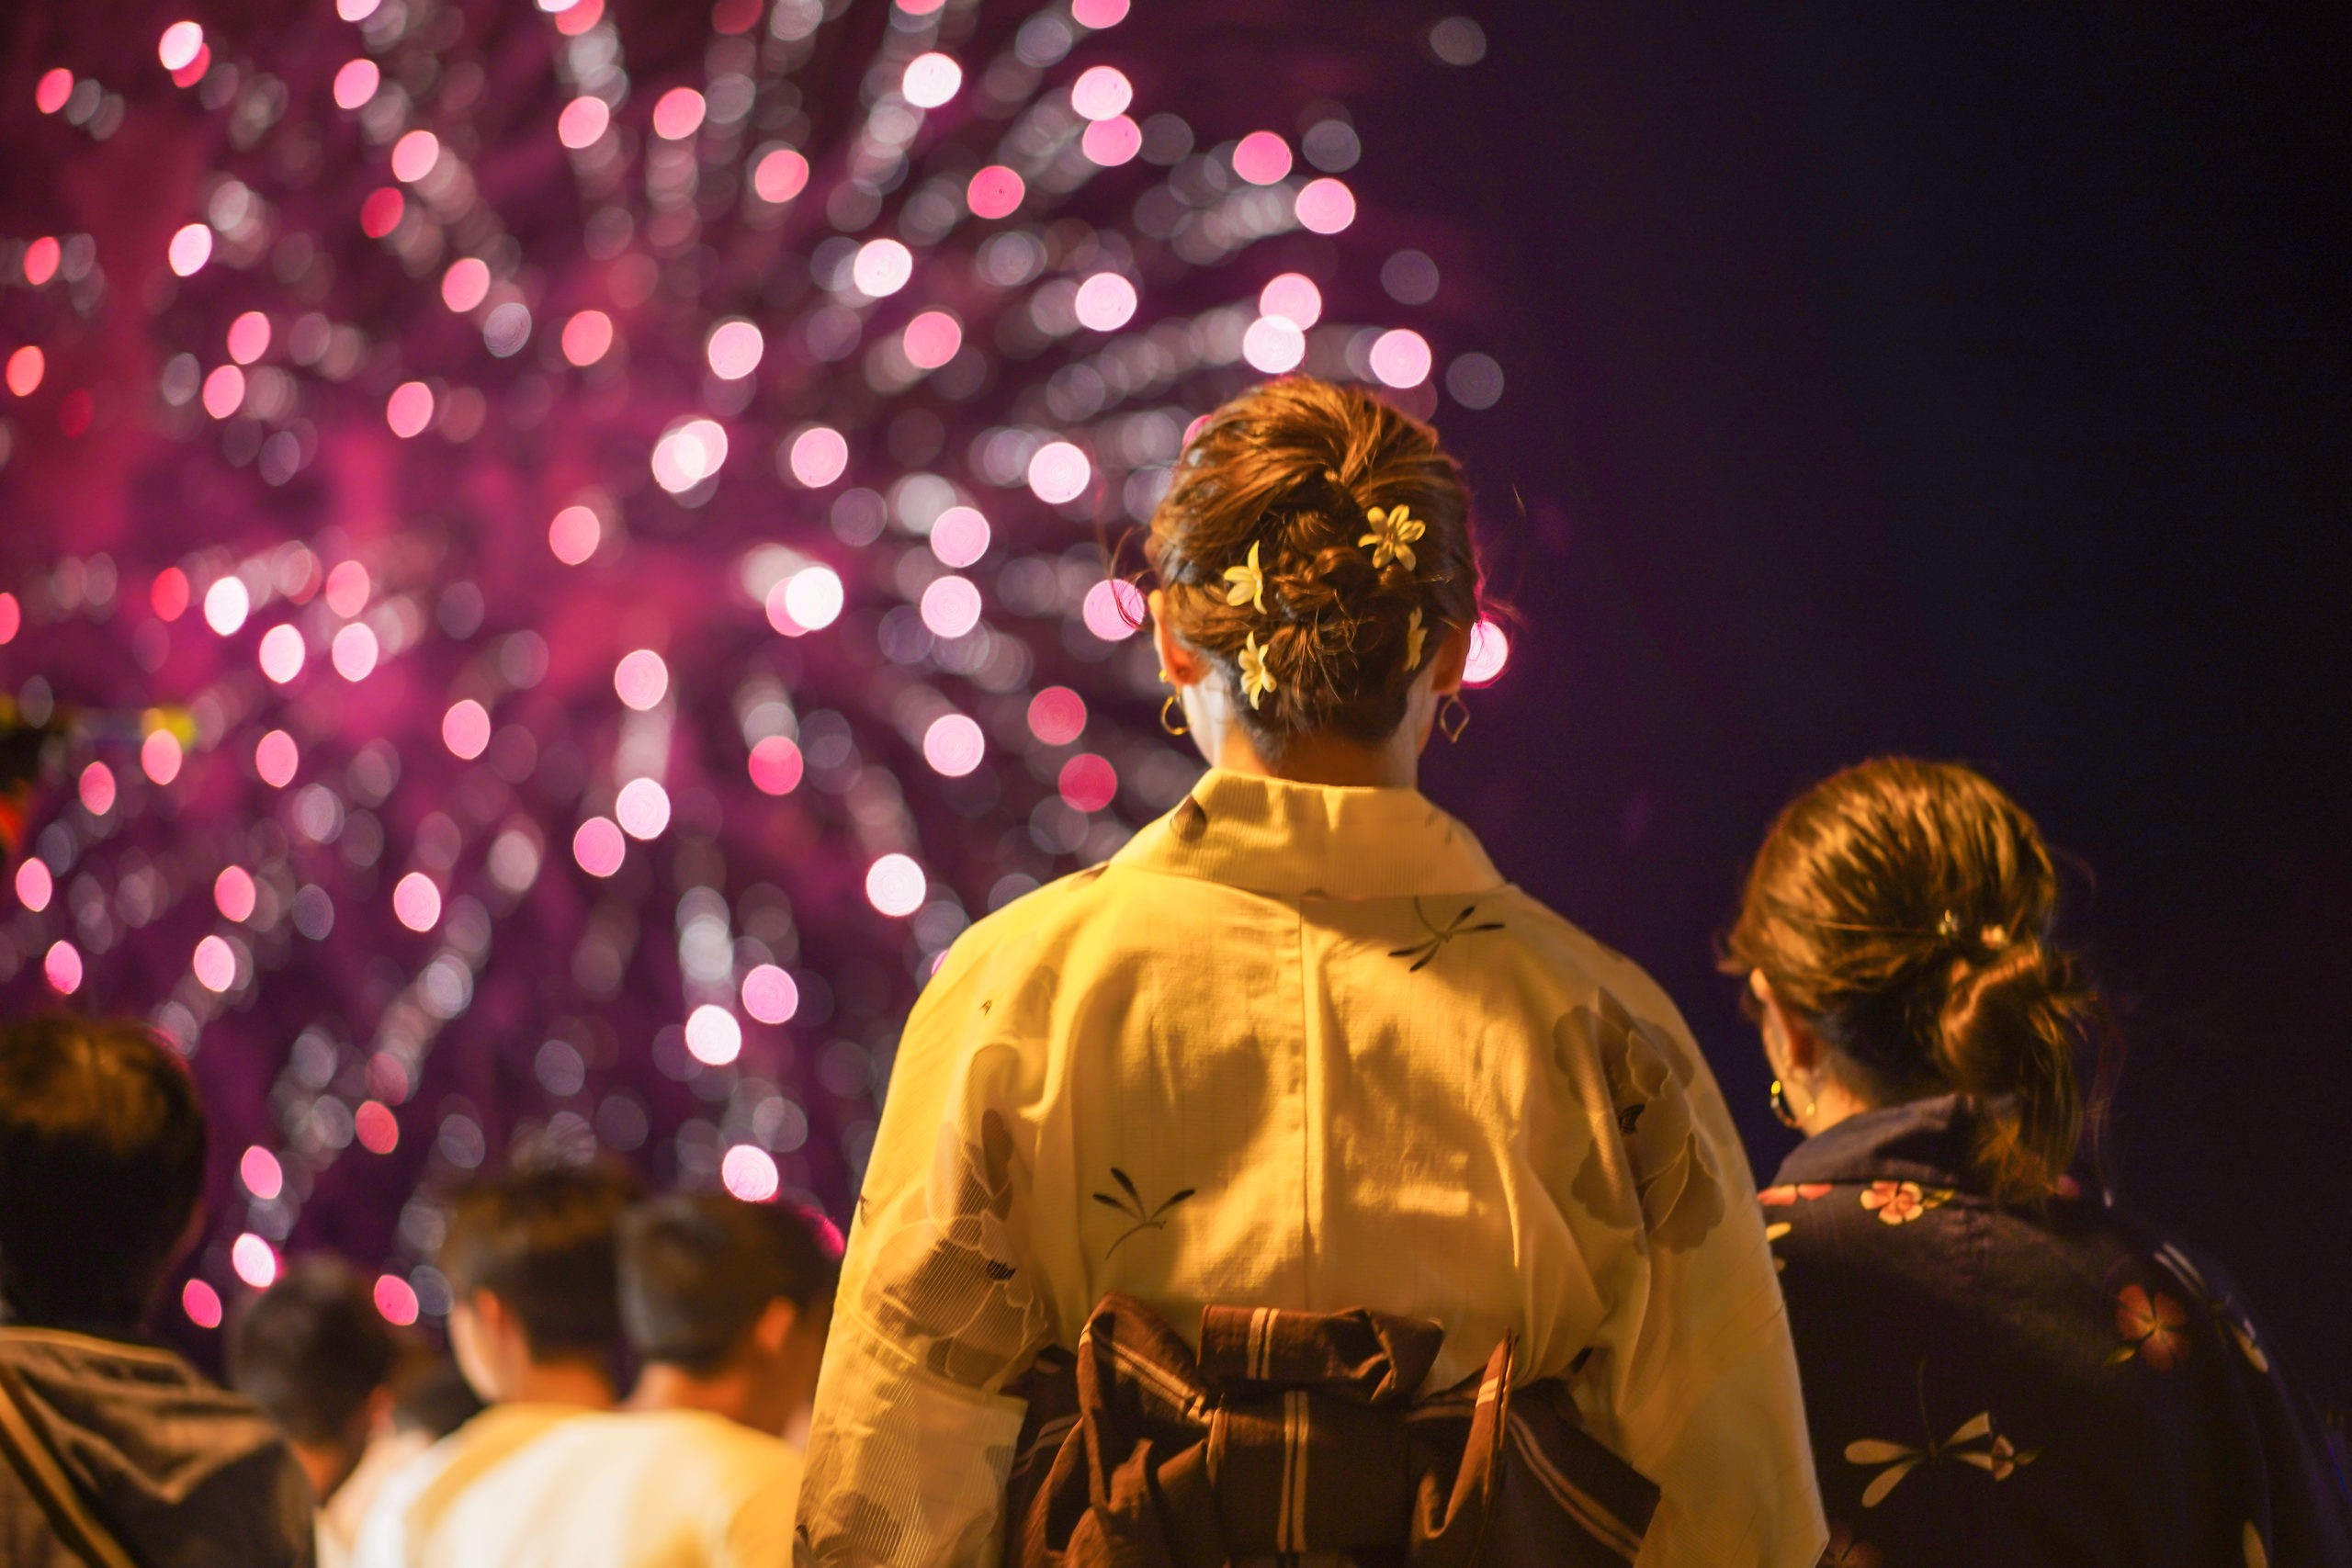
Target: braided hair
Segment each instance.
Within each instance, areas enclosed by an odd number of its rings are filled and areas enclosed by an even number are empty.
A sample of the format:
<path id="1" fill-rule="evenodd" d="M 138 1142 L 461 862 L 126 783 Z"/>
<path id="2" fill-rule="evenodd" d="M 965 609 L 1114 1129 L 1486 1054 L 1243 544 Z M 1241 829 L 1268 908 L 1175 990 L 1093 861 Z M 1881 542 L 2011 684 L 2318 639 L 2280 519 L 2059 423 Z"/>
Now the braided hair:
<path id="1" fill-rule="evenodd" d="M 1370 746 L 1385 740 L 1404 719 L 1410 689 L 1449 629 L 1475 625 L 1479 608 L 1478 568 L 1460 470 L 1429 426 L 1360 389 L 1295 376 L 1262 384 L 1215 412 L 1190 444 L 1154 516 L 1146 554 L 1160 581 L 1175 634 L 1216 662 L 1234 684 L 1238 717 L 1261 753 L 1277 760 L 1294 737 L 1321 731 Z M 1245 677 L 1254 664 L 1272 682 L 1263 690 Z"/>

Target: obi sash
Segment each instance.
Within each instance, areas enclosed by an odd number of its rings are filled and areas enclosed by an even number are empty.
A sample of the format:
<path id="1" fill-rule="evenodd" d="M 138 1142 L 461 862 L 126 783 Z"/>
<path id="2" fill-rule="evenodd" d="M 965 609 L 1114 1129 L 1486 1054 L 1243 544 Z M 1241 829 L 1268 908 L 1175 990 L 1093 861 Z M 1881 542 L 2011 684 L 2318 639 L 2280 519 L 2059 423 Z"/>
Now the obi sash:
<path id="1" fill-rule="evenodd" d="M 1012 1468 L 1005 1520 L 1007 1568 L 1216 1568 L 1258 1558 L 1342 1557 L 1369 1568 L 1476 1568 L 1479 1564 L 1614 1568 L 1634 1562 L 1657 1502 L 1658 1488 L 1583 1430 L 1566 1387 L 1559 1379 L 1510 1388 L 1514 1339 L 1498 1344 L 1483 1371 L 1429 1399 L 1413 1398 L 1444 1340 L 1440 1325 L 1361 1310 L 1325 1314 L 1212 1305 L 1203 1311 L 1199 1354 L 1143 1304 L 1115 1292 L 1104 1297 L 1082 1330 L 1075 1358 L 1056 1350 L 1009 1392 L 1028 1399 L 1028 1415 Z"/>

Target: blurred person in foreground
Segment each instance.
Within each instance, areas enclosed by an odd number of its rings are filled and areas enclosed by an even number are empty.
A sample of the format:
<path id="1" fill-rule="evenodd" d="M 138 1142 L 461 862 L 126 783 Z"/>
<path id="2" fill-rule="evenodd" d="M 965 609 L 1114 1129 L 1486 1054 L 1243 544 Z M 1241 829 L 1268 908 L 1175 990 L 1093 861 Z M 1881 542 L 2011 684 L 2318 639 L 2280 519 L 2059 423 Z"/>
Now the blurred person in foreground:
<path id="1" fill-rule="evenodd" d="M 176 1261 L 198 1235 L 208 1134 L 193 1085 L 180 1060 L 141 1024 L 54 1017 L 0 1026 L 0 1561 L 16 1568 L 141 1563 L 153 1568 L 309 1564 L 313 1558 L 311 1484 L 284 1438 L 254 1404 L 209 1383 L 179 1357 L 145 1340 L 140 1328 Z"/>
<path id="2" fill-rule="evenodd" d="M 340 1258 L 318 1256 L 295 1259 L 237 1315 L 229 1342 L 231 1384 L 262 1408 L 286 1435 L 320 1502 L 317 1518 L 320 1568 L 340 1568 L 350 1557 L 356 1530 L 383 1480 L 481 1408 L 451 1362 L 399 1336 L 379 1312 L 366 1279 Z"/>
<path id="3" fill-rule="evenodd" d="M 1108 860 L 1023 897 L 958 937 L 908 1019 L 858 1205 L 810 1437 L 798 1549 L 817 1564 L 1217 1562 L 1260 1555 L 1809 1568 L 1825 1540 L 1789 1332 L 1744 1155 L 1713 1076 L 1671 1002 L 1644 972 L 1505 880 L 1471 832 L 1418 789 L 1419 758 L 1437 728 L 1458 737 L 1471 714 L 1459 691 L 1482 605 L 1467 493 L 1432 429 L 1363 390 L 1295 376 L 1262 384 L 1209 415 L 1187 445 L 1150 526 L 1152 633 L 1170 692 L 1162 720 L 1213 764 L 1176 806 Z"/>
<path id="4" fill-rule="evenodd" d="M 772 1568 L 788 1562 L 801 1467 L 798 1452 L 783 1436 L 803 1418 L 815 1386 L 831 1306 L 833 1263 L 802 1216 L 786 1206 L 749 1204 L 721 1194 L 662 1198 L 633 1210 L 622 1223 L 620 1265 L 623 1324 L 644 1371 L 622 1411 L 568 1422 L 536 1438 L 486 1476 L 451 1508 L 442 1531 L 451 1549 L 430 1561 L 472 1568 Z"/>
<path id="5" fill-rule="evenodd" d="M 452 1522 L 469 1492 L 528 1443 L 562 1425 L 614 1405 L 614 1363 L 620 1339 L 616 1265 L 616 1226 L 636 1191 L 628 1177 L 605 1168 L 558 1168 L 512 1170 L 476 1181 L 454 1200 L 436 1262 L 451 1287 L 449 1335 L 454 1359 L 486 1408 L 385 1482 L 358 1532 L 353 1561 L 362 1568 L 403 1568 L 474 1561 Z"/>
<path id="6" fill-rule="evenodd" d="M 2052 940 L 2057 878 L 2038 828 L 2007 794 L 1967 767 L 1889 758 L 1838 773 L 1786 807 L 1756 856 L 1723 966 L 1744 980 L 1773 1072 L 1775 1110 L 1806 1136 L 1760 1197 L 1782 1273 L 1832 1541 L 1828 1562 L 1848 1568 L 2031 1564 L 2338 1568 L 2352 1562 L 2352 1506 L 2319 1427 L 2242 1296 L 2214 1265 L 2170 1243 L 2072 1170 L 2087 1113 L 2076 1061 L 2105 1044 L 2105 1007 L 2076 956 Z"/>

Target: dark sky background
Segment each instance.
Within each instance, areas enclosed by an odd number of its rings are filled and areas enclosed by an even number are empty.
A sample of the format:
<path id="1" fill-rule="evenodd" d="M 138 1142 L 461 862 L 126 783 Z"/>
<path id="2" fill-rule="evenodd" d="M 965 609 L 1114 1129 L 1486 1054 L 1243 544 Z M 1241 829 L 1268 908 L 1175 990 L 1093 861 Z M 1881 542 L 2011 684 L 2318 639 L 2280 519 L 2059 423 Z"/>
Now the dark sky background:
<path id="1" fill-rule="evenodd" d="M 2343 979 L 2352 972 L 2352 838 L 2342 739 L 2352 682 L 2346 621 L 2346 118 L 2339 54 L 2321 35 L 2215 6 L 2190 19 L 2157 6 L 1573 6 L 1529 0 L 1488 7 L 1489 59 L 1363 115 L 1373 198 L 1478 235 L 1512 389 L 1493 413 L 1446 415 L 1499 540 L 1496 578 L 1525 615 L 1514 679 L 1482 697 L 1460 748 L 1436 747 L 1428 785 L 1479 829 L 1507 873 L 1651 968 L 1685 1009 L 1739 1114 L 1762 1180 L 1792 1142 L 1767 1113 L 1761 1054 L 1710 958 L 1747 857 L 1782 801 L 1835 767 L 1891 751 L 1971 761 L 2005 784 L 2079 864 L 2064 920 L 2125 1010 L 2132 1055 L 2114 1123 L 2115 1169 L 2127 1200 L 2233 1269 L 2324 1397 L 2352 1400 L 2352 1345 L 2343 1334 L 2352 1171 L 2334 1151 L 2352 1105 Z"/>

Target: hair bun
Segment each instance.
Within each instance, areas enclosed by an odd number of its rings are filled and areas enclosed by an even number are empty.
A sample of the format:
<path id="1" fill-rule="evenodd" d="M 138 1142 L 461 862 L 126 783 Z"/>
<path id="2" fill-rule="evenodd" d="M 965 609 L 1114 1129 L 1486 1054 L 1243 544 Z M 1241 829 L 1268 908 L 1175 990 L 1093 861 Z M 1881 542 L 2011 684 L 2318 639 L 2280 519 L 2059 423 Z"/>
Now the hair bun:
<path id="1" fill-rule="evenodd" d="M 1401 723 L 1430 629 L 1475 624 L 1478 611 L 1477 570 L 1460 473 L 1428 426 L 1363 391 L 1304 377 L 1262 384 L 1215 412 L 1194 439 L 1154 516 L 1147 554 L 1168 592 L 1166 610 L 1176 635 L 1219 663 L 1240 694 L 1245 650 L 1274 682 L 1236 706 L 1254 743 L 1272 760 L 1299 733 L 1329 732 L 1366 745 L 1383 742 Z M 1408 550 L 1373 549 L 1362 545 L 1373 510 L 1409 513 Z M 1246 566 L 1263 594 L 1228 589 L 1226 573 Z"/>

